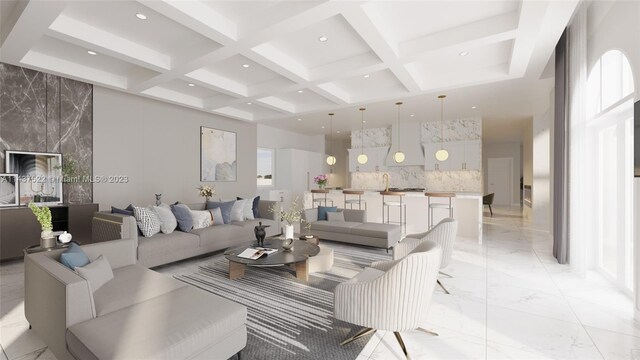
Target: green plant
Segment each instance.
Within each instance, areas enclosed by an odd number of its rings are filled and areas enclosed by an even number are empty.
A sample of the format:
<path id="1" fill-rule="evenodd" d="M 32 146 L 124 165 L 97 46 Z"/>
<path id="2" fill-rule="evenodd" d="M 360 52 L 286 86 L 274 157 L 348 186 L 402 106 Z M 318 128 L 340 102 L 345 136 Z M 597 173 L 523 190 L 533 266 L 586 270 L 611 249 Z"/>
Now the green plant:
<path id="1" fill-rule="evenodd" d="M 63 155 L 62 165 L 57 165 L 53 167 L 56 169 L 61 170 L 63 177 L 63 183 L 80 182 L 84 182 L 83 178 L 87 173 L 81 166 L 75 158 L 71 155 L 67 154 L 68 155 Z"/>
<path id="2" fill-rule="evenodd" d="M 42 206 L 40 207 L 31 202 L 28 206 L 31 210 L 40 224 L 43 231 L 52 231 L 52 222 L 51 213 L 50 209 L 46 206 Z"/>
<path id="3" fill-rule="evenodd" d="M 275 203 L 270 207 L 270 211 L 274 214 L 278 216 L 281 220 L 286 221 L 290 225 L 294 225 L 292 224 L 301 221 L 302 208 L 298 204 L 299 199 L 297 196 L 292 203 L 289 210 L 284 210 L 281 203 Z"/>

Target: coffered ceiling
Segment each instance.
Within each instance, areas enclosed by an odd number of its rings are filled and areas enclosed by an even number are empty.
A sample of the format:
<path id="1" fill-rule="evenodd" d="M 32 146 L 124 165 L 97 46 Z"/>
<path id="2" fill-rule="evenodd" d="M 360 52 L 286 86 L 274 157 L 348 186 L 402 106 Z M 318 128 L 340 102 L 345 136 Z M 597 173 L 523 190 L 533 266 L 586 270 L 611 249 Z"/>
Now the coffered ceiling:
<path id="1" fill-rule="evenodd" d="M 539 79 L 558 39 L 579 1 L 528 0 L 462 1 L 168 1 L 156 0 L 123 1 L 31 1 L 3 5 L 0 61 L 37 69 L 160 100 L 245 121 L 295 124 L 298 118 L 317 116 L 330 110 L 355 109 L 361 105 L 420 96 L 433 97 L 437 92 L 468 88 L 518 79 Z"/>

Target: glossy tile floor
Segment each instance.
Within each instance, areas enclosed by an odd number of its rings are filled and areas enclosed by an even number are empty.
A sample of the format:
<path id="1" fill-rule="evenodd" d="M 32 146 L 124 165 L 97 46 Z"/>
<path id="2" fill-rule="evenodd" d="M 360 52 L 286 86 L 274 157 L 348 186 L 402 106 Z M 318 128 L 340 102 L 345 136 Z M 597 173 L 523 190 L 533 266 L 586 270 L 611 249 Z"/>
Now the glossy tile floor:
<path id="1" fill-rule="evenodd" d="M 634 322 L 632 301 L 596 272 L 590 272 L 585 280 L 573 274 L 567 266 L 557 264 L 551 253 L 551 242 L 548 236 L 534 229 L 519 216 L 519 209 L 497 208 L 493 218 L 485 218 L 484 245 L 479 245 L 471 240 L 461 239 L 457 241 L 452 264 L 444 271 L 454 276 L 440 279 L 452 294 L 448 296 L 438 289 L 430 310 L 429 321 L 422 326 L 440 333 L 438 338 L 418 331 L 407 332 L 402 335 L 413 359 L 640 359 L 640 325 Z M 43 343 L 30 331 L 23 313 L 23 266 L 21 262 L 0 265 L 0 359 L 55 359 Z M 357 359 L 403 359 L 402 353 L 392 333 L 377 332 Z"/>

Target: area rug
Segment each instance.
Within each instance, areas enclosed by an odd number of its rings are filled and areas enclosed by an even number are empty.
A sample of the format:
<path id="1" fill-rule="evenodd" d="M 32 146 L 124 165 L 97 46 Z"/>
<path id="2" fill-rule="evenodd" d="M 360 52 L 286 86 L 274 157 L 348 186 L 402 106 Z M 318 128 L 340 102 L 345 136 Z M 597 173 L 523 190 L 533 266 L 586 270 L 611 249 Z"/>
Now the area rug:
<path id="1" fill-rule="evenodd" d="M 390 260 L 391 256 L 384 250 L 325 242 L 320 245 L 334 248 L 334 267 L 327 272 L 310 274 L 308 282 L 299 281 L 291 271 L 284 267 L 255 268 L 247 267 L 244 279 L 228 280 L 228 262 L 222 254 L 215 255 L 200 265 L 195 273 L 186 275 L 173 275 L 179 280 L 246 306 L 248 310 L 248 343 L 242 354 L 242 359 L 339 359 L 352 360 L 356 358 L 371 337 L 366 336 L 346 346 L 338 345 L 341 341 L 359 331 L 361 327 L 334 319 L 333 314 L 333 290 L 338 284 L 347 280 L 374 261 Z"/>

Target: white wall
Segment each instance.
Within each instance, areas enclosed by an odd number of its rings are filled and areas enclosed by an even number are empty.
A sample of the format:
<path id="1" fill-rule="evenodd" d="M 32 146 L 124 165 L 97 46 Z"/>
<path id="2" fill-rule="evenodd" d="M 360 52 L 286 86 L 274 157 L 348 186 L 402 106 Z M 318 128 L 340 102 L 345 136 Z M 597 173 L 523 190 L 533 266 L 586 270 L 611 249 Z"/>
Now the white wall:
<path id="1" fill-rule="evenodd" d="M 552 198 L 551 189 L 552 185 L 551 170 L 551 128 L 553 112 L 553 106 L 544 113 L 534 116 L 532 123 L 532 145 L 533 149 L 532 154 L 532 190 L 533 222 L 539 230 L 551 231 Z"/>
<path id="2" fill-rule="evenodd" d="M 281 149 L 290 148 L 310 151 L 315 152 L 323 152 L 325 149 L 325 139 L 324 135 L 305 135 L 290 131 L 261 124 L 257 124 L 257 146 L 262 148 Z"/>
<path id="3" fill-rule="evenodd" d="M 227 198 L 238 196 L 248 197 L 256 193 L 256 125 L 222 117 L 146 98 L 94 86 L 94 127 L 93 140 L 94 152 L 93 159 L 95 175 L 124 175 L 129 177 L 129 182 L 124 184 L 94 184 L 94 202 L 99 203 L 101 209 L 107 209 L 111 206 L 126 206 L 130 204 L 146 205 L 154 203 L 156 194 L 161 193 L 163 201 L 167 203 L 178 201 L 189 203 L 203 201 L 198 195 L 196 188 L 202 184 L 215 185 L 217 190 L 216 197 Z M 237 182 L 200 183 L 200 129 L 201 125 L 236 132 L 237 136 Z"/>
<path id="4" fill-rule="evenodd" d="M 513 182 L 512 186 L 513 192 L 513 199 L 514 203 L 519 204 L 521 196 L 520 187 L 520 178 L 522 175 L 522 153 L 522 142 L 507 142 L 503 143 L 483 143 L 482 152 L 482 168 L 484 169 L 483 173 L 484 193 L 488 193 L 488 158 L 513 158 Z"/>
<path id="5" fill-rule="evenodd" d="M 533 119 L 527 121 L 524 127 L 522 139 L 523 139 L 522 156 L 523 178 L 523 185 L 532 185 L 532 192 L 536 190 L 533 187 L 533 148 Z M 533 220 L 533 209 L 525 205 L 523 207 L 523 214 L 525 218 Z"/>

